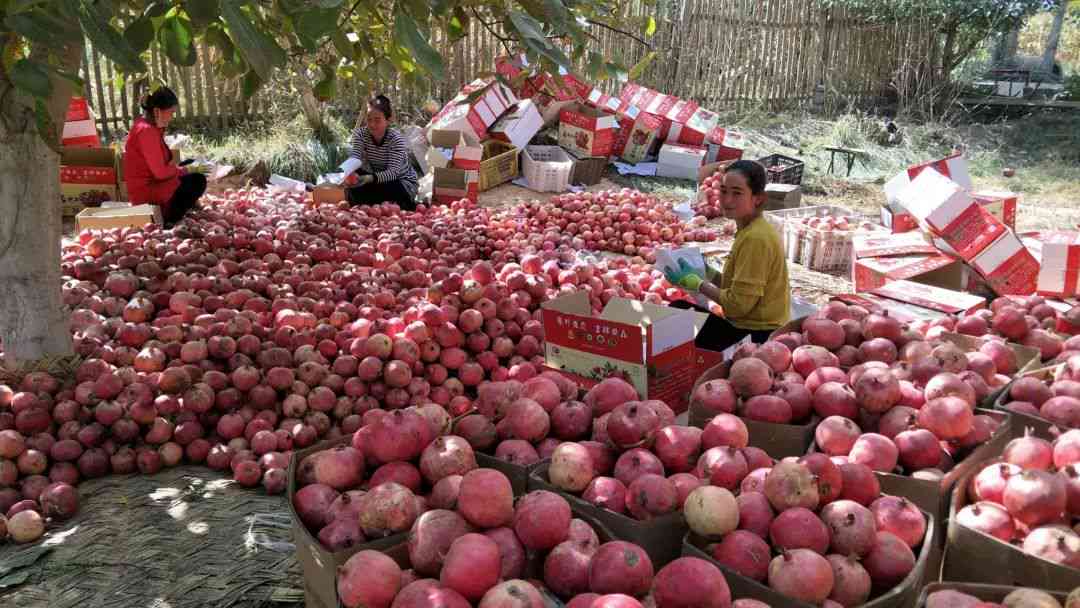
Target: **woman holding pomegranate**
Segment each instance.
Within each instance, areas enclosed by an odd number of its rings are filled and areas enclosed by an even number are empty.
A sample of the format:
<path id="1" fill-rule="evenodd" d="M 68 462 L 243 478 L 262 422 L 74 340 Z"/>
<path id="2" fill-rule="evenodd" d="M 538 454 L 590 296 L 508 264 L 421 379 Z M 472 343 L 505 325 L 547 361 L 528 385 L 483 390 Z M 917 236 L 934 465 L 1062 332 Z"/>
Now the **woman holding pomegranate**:
<path id="1" fill-rule="evenodd" d="M 161 207 L 163 219 L 167 227 L 179 221 L 191 209 L 196 206 L 207 185 L 204 166 L 193 163 L 186 166 L 179 166 L 177 160 L 164 141 L 164 134 L 178 107 L 178 98 L 172 90 L 166 87 L 160 87 L 141 101 L 143 116 L 136 118 L 126 139 L 123 168 L 130 201 L 134 204 L 151 204 Z"/>
<path id="2" fill-rule="evenodd" d="M 696 342 L 699 346 L 721 351 L 749 335 L 754 343 L 764 343 L 772 331 L 789 321 L 790 309 L 790 290 L 786 261 L 779 235 L 762 216 L 765 201 L 766 171 L 762 165 L 754 161 L 742 160 L 733 163 L 724 170 L 720 188 L 720 201 L 724 217 L 736 221 L 737 229 L 733 246 L 721 271 L 707 265 L 704 277 L 682 261 L 678 269 L 666 269 L 665 274 L 668 281 L 693 293 L 699 293 L 723 307 L 724 318 L 712 314 L 699 333 Z M 672 306 L 708 311 L 681 300 Z"/>
<path id="3" fill-rule="evenodd" d="M 361 168 L 346 178 L 348 201 L 354 205 L 372 205 L 390 201 L 396 203 L 403 209 L 415 210 L 415 198 L 418 187 L 417 177 L 409 158 L 404 138 L 398 130 L 389 127 L 389 122 L 393 115 L 390 101 L 386 96 L 378 95 L 369 101 L 365 125 L 357 127 L 352 136 L 351 157 L 362 160 Z"/>

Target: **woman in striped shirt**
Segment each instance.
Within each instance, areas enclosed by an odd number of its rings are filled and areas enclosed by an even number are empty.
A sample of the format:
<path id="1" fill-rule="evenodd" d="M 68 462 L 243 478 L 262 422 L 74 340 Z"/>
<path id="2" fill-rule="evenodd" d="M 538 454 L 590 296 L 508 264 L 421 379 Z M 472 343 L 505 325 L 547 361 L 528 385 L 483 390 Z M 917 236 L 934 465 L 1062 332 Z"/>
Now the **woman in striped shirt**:
<path id="1" fill-rule="evenodd" d="M 402 209 L 415 210 L 415 198 L 418 186 L 417 177 L 409 158 L 404 138 L 398 130 L 389 127 L 389 121 L 393 115 L 389 99 L 381 94 L 369 101 L 366 123 L 353 132 L 350 157 L 362 160 L 361 168 L 346 179 L 348 201 L 354 205 L 363 204 L 368 205 L 389 202 L 397 203 Z"/>

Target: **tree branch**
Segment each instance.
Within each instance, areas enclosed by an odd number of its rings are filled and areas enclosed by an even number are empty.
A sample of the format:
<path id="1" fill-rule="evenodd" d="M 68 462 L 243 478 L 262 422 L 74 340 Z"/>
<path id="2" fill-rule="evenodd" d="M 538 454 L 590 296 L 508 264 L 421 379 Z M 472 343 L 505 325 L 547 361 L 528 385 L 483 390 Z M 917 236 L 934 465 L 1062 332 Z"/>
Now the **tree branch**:
<path id="1" fill-rule="evenodd" d="M 595 25 L 608 30 L 622 35 L 640 43 L 650 50 L 653 49 L 652 44 L 643 38 L 630 32 L 620 29 L 603 22 L 591 20 L 587 22 L 591 25 Z"/>
<path id="2" fill-rule="evenodd" d="M 500 35 L 493 27 L 499 23 L 497 22 L 485 22 L 480 16 L 478 11 L 474 6 L 469 10 L 471 10 L 474 18 L 494 37 L 498 40 L 506 51 L 508 56 L 513 56 L 513 51 L 510 44 L 515 41 L 511 38 Z"/>

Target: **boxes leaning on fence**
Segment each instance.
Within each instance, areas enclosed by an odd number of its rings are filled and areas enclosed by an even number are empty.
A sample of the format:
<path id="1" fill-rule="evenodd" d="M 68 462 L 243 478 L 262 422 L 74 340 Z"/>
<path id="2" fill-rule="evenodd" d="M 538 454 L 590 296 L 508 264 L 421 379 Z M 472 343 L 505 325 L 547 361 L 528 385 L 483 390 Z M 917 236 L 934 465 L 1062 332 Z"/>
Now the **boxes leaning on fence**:
<path id="1" fill-rule="evenodd" d="M 115 154 L 112 148 L 63 147 L 61 151 L 60 168 L 60 189 L 62 210 L 65 216 L 74 216 L 85 207 L 98 207 L 103 201 L 118 200 L 117 172 Z"/>
<path id="2" fill-rule="evenodd" d="M 544 146 L 530 145 L 525 148 L 521 157 L 522 171 L 531 189 L 543 192 L 565 192 L 568 188 L 573 168 L 573 159 L 561 148 L 557 146 Z"/>
<path id="3" fill-rule="evenodd" d="M 660 118 L 642 111 L 636 106 L 628 105 L 618 113 L 618 129 L 613 146 L 612 154 L 630 163 L 635 164 L 643 161 L 656 142 L 662 123 Z"/>
<path id="4" fill-rule="evenodd" d="M 561 110 L 558 137 L 559 145 L 568 151 L 585 156 L 610 156 L 614 144 L 616 119 L 614 115 L 580 104 L 576 104 Z"/>

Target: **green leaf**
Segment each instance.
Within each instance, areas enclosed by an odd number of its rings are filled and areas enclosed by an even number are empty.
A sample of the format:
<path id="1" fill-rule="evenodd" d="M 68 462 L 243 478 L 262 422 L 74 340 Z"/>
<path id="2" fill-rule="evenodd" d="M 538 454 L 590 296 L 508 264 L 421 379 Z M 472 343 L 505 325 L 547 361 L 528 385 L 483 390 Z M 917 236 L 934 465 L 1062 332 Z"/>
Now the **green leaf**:
<path id="1" fill-rule="evenodd" d="M 336 71 L 331 68 L 323 68 L 323 78 L 313 88 L 313 92 L 316 98 L 320 101 L 326 102 L 335 98 L 337 94 L 337 78 Z"/>
<path id="2" fill-rule="evenodd" d="M 453 15 L 447 25 L 447 32 L 452 42 L 460 39 L 467 35 L 469 23 L 469 16 L 465 11 L 463 7 L 458 6 L 453 10 Z"/>
<path id="3" fill-rule="evenodd" d="M 646 19 L 644 30 L 645 37 L 650 37 L 654 35 L 658 26 L 654 17 L 650 15 Z"/>
<path id="4" fill-rule="evenodd" d="M 152 21 L 149 17 L 141 16 L 130 23 L 125 29 L 123 33 L 124 38 L 127 42 L 135 51 L 140 53 L 146 51 L 149 47 L 154 38 L 155 33 Z"/>
<path id="5" fill-rule="evenodd" d="M 195 63 L 197 57 L 193 41 L 193 33 L 190 20 L 174 15 L 165 19 L 157 33 L 158 42 L 171 62 L 179 66 L 189 67 Z"/>
<path id="6" fill-rule="evenodd" d="M 11 82 L 19 89 L 38 98 L 47 98 L 52 90 L 52 84 L 45 66 L 39 62 L 28 59 L 18 59 L 11 68 L 9 75 Z"/>
<path id="7" fill-rule="evenodd" d="M 230 1 L 222 4 L 222 15 L 229 29 L 230 36 L 246 61 L 263 81 L 268 80 L 273 69 L 284 65 L 287 58 L 285 52 L 272 37 L 256 26 L 242 9 L 239 1 Z"/>
<path id="8" fill-rule="evenodd" d="M 168 2 L 155 1 L 148 4 L 142 15 L 151 18 L 159 18 L 166 14 L 169 9 Z"/>
<path id="9" fill-rule="evenodd" d="M 295 30 L 302 44 L 309 50 L 313 51 L 317 48 L 319 40 L 337 30 L 337 22 L 340 11 L 336 9 L 310 9 L 300 14 L 295 23 Z"/>
<path id="10" fill-rule="evenodd" d="M 628 78 L 631 80 L 635 80 L 640 79 L 643 73 L 648 67 L 657 55 L 657 51 L 651 51 L 631 68 L 628 74 Z"/>
<path id="11" fill-rule="evenodd" d="M 395 39 L 409 49 L 418 63 L 429 73 L 434 77 L 440 79 L 446 75 L 441 55 L 431 46 L 426 38 L 419 32 L 416 22 L 401 10 L 395 15 L 394 30 Z"/>
<path id="12" fill-rule="evenodd" d="M 218 20 L 220 9 L 220 0 L 186 0 L 184 4 L 185 9 L 195 28 L 200 31 L 210 24 Z"/>
<path id="13" fill-rule="evenodd" d="M 242 82 L 242 94 L 245 99 L 250 99 L 262 84 L 263 82 L 259 75 L 253 70 L 249 70 L 244 76 Z"/>
<path id="14" fill-rule="evenodd" d="M 519 11 L 509 11 L 511 25 L 518 31 L 524 45 L 535 54 L 545 57 L 558 65 L 570 69 L 571 63 L 562 50 L 550 44 L 542 32 L 542 26 L 530 16 Z"/>
<path id="15" fill-rule="evenodd" d="M 339 30 L 335 30 L 331 37 L 333 44 L 339 55 L 343 58 L 349 59 L 354 58 L 353 47 L 344 31 Z"/>
<path id="16" fill-rule="evenodd" d="M 35 10 L 9 15 L 4 19 L 4 25 L 20 35 L 34 42 L 47 45 L 55 45 L 59 42 L 72 43 L 82 43 L 82 32 L 72 25 L 39 10 Z"/>
<path id="17" fill-rule="evenodd" d="M 139 54 L 109 22 L 110 14 L 103 12 L 104 3 L 92 3 L 88 0 L 80 0 L 79 4 L 76 9 L 79 22 L 85 35 L 91 42 L 96 50 L 101 52 L 123 70 L 129 72 L 145 72 L 147 68 Z"/>

